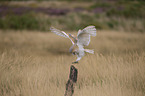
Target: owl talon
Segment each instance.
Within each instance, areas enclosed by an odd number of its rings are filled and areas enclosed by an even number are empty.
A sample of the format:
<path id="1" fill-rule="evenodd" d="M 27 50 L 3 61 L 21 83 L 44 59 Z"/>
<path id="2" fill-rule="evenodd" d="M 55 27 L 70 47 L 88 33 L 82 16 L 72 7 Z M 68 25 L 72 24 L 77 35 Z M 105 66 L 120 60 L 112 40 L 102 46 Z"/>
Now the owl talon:
<path id="1" fill-rule="evenodd" d="M 78 63 L 78 61 L 77 61 L 73 62 L 71 63 L 74 64 Z"/>

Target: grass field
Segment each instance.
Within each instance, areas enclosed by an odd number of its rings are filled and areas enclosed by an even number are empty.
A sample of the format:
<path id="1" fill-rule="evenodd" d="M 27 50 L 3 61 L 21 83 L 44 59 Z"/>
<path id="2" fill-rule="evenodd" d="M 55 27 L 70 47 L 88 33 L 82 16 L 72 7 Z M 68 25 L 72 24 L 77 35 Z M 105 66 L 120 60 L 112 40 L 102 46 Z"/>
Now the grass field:
<path id="1" fill-rule="evenodd" d="M 52 33 L 48 32 L 22 31 L 18 31 L 6 30 L 4 31 L 0 30 L 0 96 L 63 96 L 65 91 L 65 85 L 68 79 L 69 71 L 70 66 L 72 61 L 73 61 L 77 58 L 71 54 L 67 51 L 71 45 L 70 41 L 64 38 L 62 38 Z M 117 31 L 119 32 L 111 31 L 107 31 L 98 31 L 97 37 L 91 38 L 91 44 L 86 48 L 95 49 L 95 55 L 90 54 L 86 54 L 79 63 L 80 64 L 75 65 L 78 69 L 78 79 L 77 83 L 75 87 L 74 96 L 145 96 L 145 34 L 136 32 L 134 33 Z"/>
<path id="2" fill-rule="evenodd" d="M 0 29 L 19 30 L 31 30 L 48 31 L 50 26 L 54 26 L 60 29 L 67 30 L 73 30 L 75 31 L 76 29 L 83 28 L 88 25 L 93 25 L 97 27 L 97 29 L 108 30 L 116 30 L 120 31 L 120 30 L 124 31 L 135 32 L 139 32 L 143 33 L 145 29 L 145 13 L 144 11 L 145 7 L 145 3 L 141 0 L 135 0 L 137 1 L 131 0 L 112 0 L 99 0 L 99 2 L 93 0 L 94 2 L 82 2 L 67 2 L 66 0 L 62 2 L 61 0 L 52 1 L 47 2 L 46 0 L 41 2 L 35 2 L 38 0 L 30 1 L 25 2 L 27 1 L 20 2 L 11 0 L 13 2 L 1 2 L 0 5 L 0 13 L 1 11 L 0 18 Z M 79 0 L 82 1 L 84 0 Z M 107 2 L 102 2 L 105 1 Z"/>

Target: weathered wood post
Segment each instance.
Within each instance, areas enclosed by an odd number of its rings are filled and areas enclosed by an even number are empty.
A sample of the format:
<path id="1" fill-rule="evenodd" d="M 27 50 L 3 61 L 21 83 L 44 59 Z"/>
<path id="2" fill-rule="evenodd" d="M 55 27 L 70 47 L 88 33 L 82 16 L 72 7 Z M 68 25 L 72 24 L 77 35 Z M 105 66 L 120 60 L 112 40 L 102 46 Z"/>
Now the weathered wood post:
<path id="1" fill-rule="evenodd" d="M 68 81 L 67 81 L 65 95 L 63 96 L 72 96 L 74 92 L 74 88 L 76 81 L 77 83 L 77 77 L 78 71 L 72 64 L 70 68 L 70 73 Z"/>

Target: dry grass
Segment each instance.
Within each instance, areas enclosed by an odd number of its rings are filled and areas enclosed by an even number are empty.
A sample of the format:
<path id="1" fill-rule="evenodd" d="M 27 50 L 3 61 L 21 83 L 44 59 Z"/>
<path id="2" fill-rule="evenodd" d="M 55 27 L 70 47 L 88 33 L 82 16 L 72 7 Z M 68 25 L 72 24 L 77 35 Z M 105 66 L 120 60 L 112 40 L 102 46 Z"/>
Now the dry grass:
<path id="1" fill-rule="evenodd" d="M 70 63 L 76 58 L 68 53 L 68 49 L 71 45 L 69 41 L 56 35 L 51 33 L 31 32 L 22 31 L 22 32 L 5 31 L 5 32 L 0 31 L 0 96 L 63 96 L 65 91 L 65 85 L 67 81 L 69 73 Z M 97 37 L 92 39 L 91 43 L 88 48 L 92 48 L 95 49 L 95 55 L 86 54 L 83 58 L 78 65 L 74 65 L 79 69 L 78 78 L 75 90 L 74 96 L 144 96 L 145 94 L 145 41 L 145 34 L 131 33 L 104 31 L 99 31 Z"/>

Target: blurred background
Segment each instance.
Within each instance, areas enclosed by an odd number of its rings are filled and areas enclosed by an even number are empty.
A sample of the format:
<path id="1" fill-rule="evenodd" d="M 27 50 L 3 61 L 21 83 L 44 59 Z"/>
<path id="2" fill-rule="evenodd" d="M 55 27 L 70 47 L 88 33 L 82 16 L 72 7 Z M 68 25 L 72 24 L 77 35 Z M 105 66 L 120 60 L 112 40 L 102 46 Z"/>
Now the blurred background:
<path id="1" fill-rule="evenodd" d="M 12 0 L 7 0 L 7 2 L 1 1 L 0 4 L 0 29 L 4 30 L 6 29 L 21 30 L 33 30 L 48 31 L 50 26 L 53 26 L 60 29 L 67 30 L 78 30 L 80 27 L 81 29 L 89 25 L 95 25 L 97 29 L 104 30 L 118 30 L 132 32 L 145 32 L 145 10 L 144 12 L 145 6 L 144 7 L 145 3 L 143 0 L 75 0 L 75 2 L 73 2 L 74 0 L 43 0 L 35 0 L 31 1 L 27 0 L 18 1 Z"/>
<path id="2" fill-rule="evenodd" d="M 91 37 L 91 42 L 86 48 L 95 50 L 95 54 L 86 54 L 75 67 L 78 68 L 78 80 L 75 87 L 74 96 L 145 96 L 145 0 L 31 0 L 33 1 L 25 0 L 0 0 L 0 96 L 64 96 L 66 82 L 67 82 L 69 74 L 69 69 L 72 62 L 76 60 L 76 57 L 69 53 L 69 49 L 71 45 L 71 42 L 65 38 L 56 35 L 49 30 L 50 25 L 67 33 L 77 34 L 78 29 L 82 29 L 89 25 L 94 25 L 97 30 L 97 37 Z"/>

